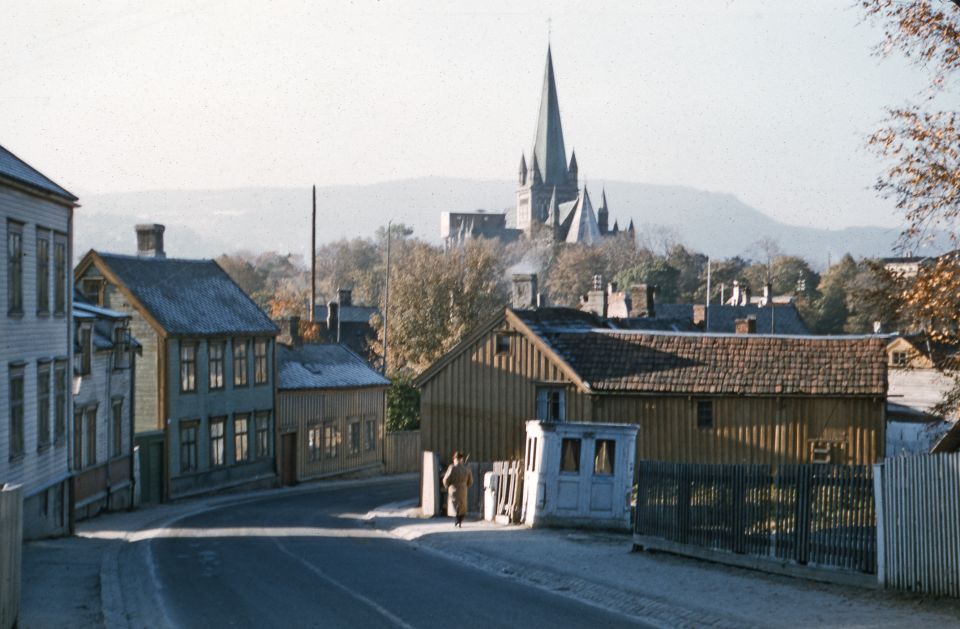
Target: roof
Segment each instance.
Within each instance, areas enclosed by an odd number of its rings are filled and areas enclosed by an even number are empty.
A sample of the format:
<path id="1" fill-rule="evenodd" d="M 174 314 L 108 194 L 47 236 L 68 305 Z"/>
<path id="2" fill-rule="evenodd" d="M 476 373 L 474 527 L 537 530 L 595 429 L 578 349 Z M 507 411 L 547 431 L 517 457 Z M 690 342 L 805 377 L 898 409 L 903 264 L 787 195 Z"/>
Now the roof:
<path id="1" fill-rule="evenodd" d="M 359 356 L 343 345 L 339 344 L 307 344 L 294 348 L 277 344 L 278 374 L 278 388 L 282 390 L 349 388 L 381 386 L 389 386 L 391 382 L 373 369 Z"/>
<path id="2" fill-rule="evenodd" d="M 340 306 L 339 311 L 339 316 L 342 323 L 362 323 L 367 324 L 372 316 L 378 313 L 379 309 L 374 306 Z M 315 305 L 315 321 L 326 321 L 328 309 L 326 305 Z"/>
<path id="3" fill-rule="evenodd" d="M 73 204 L 78 200 L 76 196 L 66 190 L 25 162 L 0 144 L 0 176 L 6 177 L 36 190 L 57 196 Z"/>
<path id="4" fill-rule="evenodd" d="M 933 453 L 943 453 L 960 452 L 960 421 L 954 423 L 952 427 L 948 430 L 934 446 L 931 451 Z"/>
<path id="5" fill-rule="evenodd" d="M 600 328 L 608 328 L 612 330 L 637 330 L 687 332 L 700 332 L 690 319 L 676 319 L 640 317 L 621 319 L 604 319 L 589 311 L 560 307 L 548 308 L 533 310 L 513 310 L 514 315 L 521 319 L 528 328 L 540 334 L 573 330 L 588 331 Z"/>
<path id="6" fill-rule="evenodd" d="M 563 185 L 567 179 L 567 163 L 553 66 L 551 49 L 548 44 L 546 64 L 542 88 L 538 120 L 532 156 L 532 167 L 538 168 L 544 185 Z"/>
<path id="7" fill-rule="evenodd" d="M 166 332 L 173 335 L 207 336 L 231 334 L 263 334 L 274 335 L 279 331 L 269 318 L 229 276 L 221 267 L 211 260 L 190 260 L 105 254 L 96 254 Z"/>
<path id="8" fill-rule="evenodd" d="M 705 332 L 733 333 L 736 320 L 751 317 L 756 317 L 756 332 L 791 335 L 809 335 L 810 332 L 793 303 L 783 304 L 776 303 L 772 306 L 762 307 L 754 305 L 735 306 L 714 304 L 709 307 L 709 328 Z M 694 312 L 694 304 L 659 304 L 655 305 L 655 318 L 677 319 L 684 318 L 693 320 Z"/>
<path id="9" fill-rule="evenodd" d="M 885 339 L 877 337 L 804 337 L 760 335 L 693 334 L 596 330 L 548 334 L 544 340 L 578 375 L 586 387 L 594 391 L 761 395 L 886 395 Z"/>
<path id="10" fill-rule="evenodd" d="M 580 243 L 590 245 L 600 242 L 601 236 L 596 216 L 585 186 L 578 198 L 572 221 L 565 239 L 567 243 Z"/>
<path id="11" fill-rule="evenodd" d="M 100 307 L 90 304 L 83 300 L 82 296 L 75 295 L 72 307 L 72 316 L 75 322 L 92 322 L 92 342 L 95 350 L 111 350 L 114 346 L 113 331 L 116 322 L 131 319 L 129 314 Z M 75 352 L 81 351 L 79 336 L 75 336 L 74 341 Z M 128 339 L 132 347 L 139 348 L 139 344 L 132 336 Z"/>

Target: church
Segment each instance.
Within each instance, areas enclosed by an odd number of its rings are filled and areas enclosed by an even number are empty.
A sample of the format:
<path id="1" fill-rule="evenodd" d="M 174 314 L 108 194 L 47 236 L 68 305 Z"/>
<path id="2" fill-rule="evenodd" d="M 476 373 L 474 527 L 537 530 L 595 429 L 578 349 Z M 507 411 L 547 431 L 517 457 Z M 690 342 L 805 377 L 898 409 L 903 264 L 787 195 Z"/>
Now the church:
<path id="1" fill-rule="evenodd" d="M 576 154 L 572 152 L 568 162 L 564 140 L 551 49 L 548 44 L 547 56 L 534 143 L 529 155 L 522 154 L 519 167 L 515 223 L 511 228 L 506 214 L 450 212 L 444 212 L 441 218 L 441 235 L 449 246 L 474 237 L 495 237 L 510 242 L 522 234 L 526 238 L 549 238 L 556 242 L 576 243 L 594 246 L 603 238 L 620 234 L 619 224 L 609 225 L 609 211 L 605 191 L 601 192 L 600 204 L 595 208 L 586 186 L 580 187 Z M 625 232 L 634 236 L 633 220 Z"/>

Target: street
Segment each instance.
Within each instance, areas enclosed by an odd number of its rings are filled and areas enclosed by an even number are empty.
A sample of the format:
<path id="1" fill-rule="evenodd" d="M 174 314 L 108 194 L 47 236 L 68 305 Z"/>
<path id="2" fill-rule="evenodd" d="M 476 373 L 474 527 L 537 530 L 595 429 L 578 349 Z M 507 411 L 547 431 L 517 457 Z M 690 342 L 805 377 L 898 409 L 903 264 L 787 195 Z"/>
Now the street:
<path id="1" fill-rule="evenodd" d="M 135 624 L 154 625 L 158 622 L 179 627 L 268 626 L 303 627 L 514 627 L 518 626 L 591 627 L 643 626 L 628 618 L 452 561 L 371 528 L 355 517 L 381 504 L 416 495 L 415 481 L 403 480 L 356 488 L 293 494 L 225 506 L 177 520 L 124 547 L 119 562 L 121 587 L 128 611 L 132 599 L 149 600 L 155 611 L 130 614 Z"/>

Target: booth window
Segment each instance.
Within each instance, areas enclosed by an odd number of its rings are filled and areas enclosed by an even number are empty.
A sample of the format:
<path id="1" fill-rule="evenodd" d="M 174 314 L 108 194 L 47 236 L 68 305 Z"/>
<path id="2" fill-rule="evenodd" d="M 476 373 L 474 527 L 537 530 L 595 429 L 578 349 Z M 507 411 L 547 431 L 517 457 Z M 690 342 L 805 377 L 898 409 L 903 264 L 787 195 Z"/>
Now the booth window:
<path id="1" fill-rule="evenodd" d="M 594 474 L 607 475 L 611 475 L 614 473 L 615 459 L 615 440 L 599 439 L 595 443 Z"/>
<path id="2" fill-rule="evenodd" d="M 568 472 L 579 473 L 580 469 L 580 459 L 581 439 L 563 438 L 561 445 L 561 455 L 560 472 Z"/>

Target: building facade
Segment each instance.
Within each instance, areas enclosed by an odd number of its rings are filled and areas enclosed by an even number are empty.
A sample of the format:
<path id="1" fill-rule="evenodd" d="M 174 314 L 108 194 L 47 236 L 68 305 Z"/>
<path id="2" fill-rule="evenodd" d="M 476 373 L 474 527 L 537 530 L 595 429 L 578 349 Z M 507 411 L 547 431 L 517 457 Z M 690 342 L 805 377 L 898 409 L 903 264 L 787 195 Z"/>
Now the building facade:
<path id="1" fill-rule="evenodd" d="M 74 474 L 72 504 L 73 516 L 77 521 L 94 516 L 103 511 L 119 511 L 133 506 L 136 480 L 134 476 L 133 445 L 134 436 L 133 405 L 137 344 L 129 332 L 130 315 L 94 306 L 76 297 L 73 302 L 75 379 L 73 392 L 74 410 L 70 427 L 71 439 L 71 467 Z"/>
<path id="2" fill-rule="evenodd" d="M 169 499 L 250 484 L 272 484 L 275 480 L 274 370 L 276 326 L 214 261 L 167 259 L 163 250 L 163 225 L 140 225 L 138 231 L 138 256 L 129 256 L 88 252 L 74 271 L 79 290 L 102 307 L 130 314 L 130 330 L 142 347 L 134 396 L 134 422 L 141 453 L 142 494 L 145 501 Z"/>
<path id="3" fill-rule="evenodd" d="M 69 529 L 70 434 L 67 427 L 72 413 L 72 326 L 70 304 L 73 283 L 69 271 L 72 249 L 72 219 L 77 198 L 4 148 L 0 146 L 0 241 L 4 246 L 0 284 L 0 415 L 4 420 L 0 430 L 0 482 L 24 486 L 23 535 L 27 539 L 66 533 Z"/>

